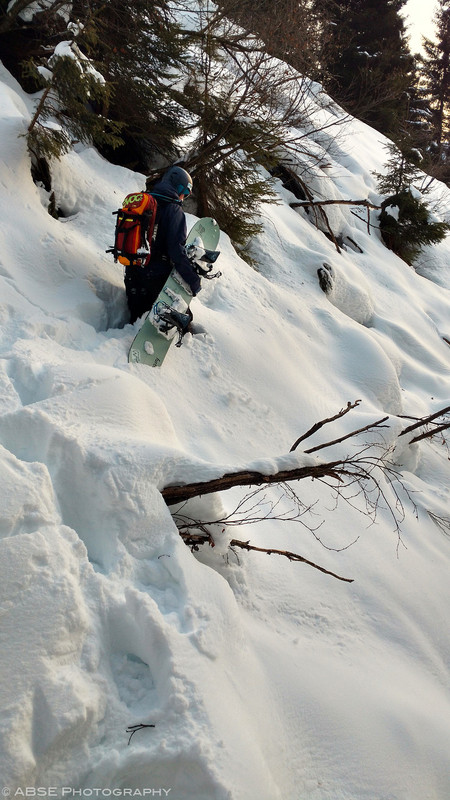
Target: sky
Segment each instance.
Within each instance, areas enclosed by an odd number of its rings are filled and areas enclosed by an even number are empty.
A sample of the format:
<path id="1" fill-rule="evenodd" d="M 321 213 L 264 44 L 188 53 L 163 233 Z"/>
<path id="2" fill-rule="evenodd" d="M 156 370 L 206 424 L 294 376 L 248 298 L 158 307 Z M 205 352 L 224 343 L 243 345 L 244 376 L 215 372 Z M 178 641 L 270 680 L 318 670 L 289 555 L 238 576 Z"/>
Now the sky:
<path id="1" fill-rule="evenodd" d="M 428 0 L 409 0 L 404 8 L 404 13 L 408 18 L 411 46 L 412 53 L 421 49 L 421 38 L 423 35 L 433 39 L 434 27 L 432 20 L 436 7 L 436 3 Z"/>

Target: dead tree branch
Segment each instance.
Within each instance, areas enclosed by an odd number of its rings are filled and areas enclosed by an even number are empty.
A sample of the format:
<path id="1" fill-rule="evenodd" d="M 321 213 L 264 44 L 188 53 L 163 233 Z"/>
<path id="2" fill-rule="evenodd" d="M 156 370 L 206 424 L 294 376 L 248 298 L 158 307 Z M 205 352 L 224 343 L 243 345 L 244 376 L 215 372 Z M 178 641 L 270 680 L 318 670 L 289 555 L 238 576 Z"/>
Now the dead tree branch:
<path id="1" fill-rule="evenodd" d="M 380 209 L 382 206 L 375 205 L 366 200 L 330 200 L 316 201 L 308 200 L 306 201 L 293 202 L 289 204 L 291 208 L 311 206 L 315 206 L 319 207 L 327 205 L 340 205 L 363 206 L 367 208 Z"/>
<path id="2" fill-rule="evenodd" d="M 185 502 L 191 498 L 229 489 L 239 486 L 260 486 L 264 484 L 281 483 L 298 480 L 310 477 L 315 478 L 331 477 L 340 482 L 340 473 L 345 460 L 339 460 L 318 464 L 301 466 L 268 475 L 255 471 L 243 470 L 232 473 L 227 473 L 211 480 L 183 485 L 163 487 L 161 494 L 168 506 Z M 381 426 L 390 417 L 386 416 L 375 422 L 356 430 L 336 439 L 316 446 L 303 451 L 307 454 L 335 445 L 358 434 Z M 355 407 L 356 403 L 349 405 L 335 416 L 336 419 Z M 318 423 L 319 428 L 333 418 Z M 302 438 L 311 433 L 307 432 Z"/>
<path id="3" fill-rule="evenodd" d="M 286 557 L 290 561 L 302 562 L 324 573 L 334 577 L 341 581 L 350 583 L 354 580 L 343 577 L 295 553 L 288 551 L 271 548 L 263 548 L 250 545 L 249 541 L 246 542 L 234 539 L 230 543 L 230 548 L 240 548 L 249 551 L 256 551 L 270 555 L 274 554 Z"/>
<path id="4" fill-rule="evenodd" d="M 362 432 L 370 430 L 377 427 L 381 427 L 382 423 L 386 422 L 390 418 L 386 416 L 375 422 L 361 428 L 353 431 L 337 439 L 327 442 L 304 451 L 305 453 L 310 454 L 317 451 L 336 444 L 340 443 L 345 440 L 349 438 L 353 437 Z"/>
<path id="5" fill-rule="evenodd" d="M 404 429 L 398 436 L 402 436 L 414 430 L 427 424 L 432 422 L 439 417 L 449 413 L 450 411 L 450 406 L 448 406 L 431 415 L 420 419 L 416 422 Z M 442 426 L 438 429 L 445 429 L 446 427 L 450 427 L 450 422 Z M 429 435 L 436 432 L 435 428 Z M 411 441 L 418 441 L 418 439 L 414 439 Z"/>
<path id="6" fill-rule="evenodd" d="M 346 408 L 341 410 L 336 414 L 330 418 L 326 418 L 316 423 L 305 433 L 300 437 L 295 442 L 290 449 L 290 452 L 293 452 L 298 446 L 301 442 L 308 438 L 316 432 L 322 427 L 326 424 L 332 422 L 348 413 L 349 411 L 358 406 L 361 400 L 356 400 L 354 403 L 348 402 Z"/>
<path id="7" fill-rule="evenodd" d="M 409 444 L 411 444 L 422 440 L 426 438 L 431 438 L 436 434 L 446 429 L 450 428 L 450 420 L 449 422 L 435 427 L 434 428 L 419 435 L 410 440 Z"/>
<path id="8" fill-rule="evenodd" d="M 402 543 L 400 526 L 405 516 L 405 509 L 400 492 L 401 488 L 416 511 L 411 494 L 402 482 L 400 475 L 389 461 L 389 450 L 384 446 L 378 455 L 372 453 L 373 445 L 365 445 L 358 453 L 341 461 L 339 467 L 334 467 L 332 473 L 333 483 L 328 482 L 329 474 L 317 478 L 334 492 L 336 507 L 340 499 L 374 523 L 380 508 L 390 513 L 398 541 L 397 549 Z M 273 520 L 299 523 L 308 532 L 327 550 L 341 552 L 354 544 L 358 538 L 344 546 L 339 548 L 328 547 L 316 532 L 323 526 L 323 519 L 314 525 L 304 516 L 318 513 L 314 510 L 316 502 L 307 508 L 289 484 L 280 484 L 279 497 L 269 497 L 264 488 L 259 488 L 241 498 L 233 511 L 217 519 L 206 521 L 190 517 L 183 506 L 174 513 L 174 519 L 182 539 L 194 552 L 207 543 L 214 548 L 216 531 L 223 533 L 231 527 Z M 231 539 L 227 546 L 233 551 L 238 548 L 269 554 L 280 554 L 292 561 L 300 561 L 346 582 L 352 580 L 338 575 L 296 553 L 278 548 L 250 545 L 250 540 Z M 393 496 L 388 494 L 382 478 L 385 478 Z"/>
<path id="9" fill-rule="evenodd" d="M 438 527 L 446 536 L 450 536 L 450 518 L 443 517 L 428 511 L 428 514 L 433 521 Z"/>
<path id="10" fill-rule="evenodd" d="M 342 459 L 337 461 L 298 467 L 290 470 L 282 470 L 274 474 L 268 475 L 255 471 L 244 470 L 225 474 L 219 477 L 206 481 L 182 485 L 169 486 L 162 489 L 161 493 L 167 505 L 169 506 L 184 502 L 194 497 L 226 490 L 239 486 L 260 486 L 264 484 L 281 483 L 303 479 L 309 477 L 313 478 L 330 477 L 340 480 L 339 474 L 336 468 L 343 464 Z"/>
<path id="11" fill-rule="evenodd" d="M 316 211 L 317 207 L 319 214 L 326 226 L 330 239 L 334 244 L 338 253 L 341 253 L 341 249 L 330 225 L 327 215 L 322 206 L 329 203 L 331 201 L 325 201 L 321 202 L 313 200 L 313 196 L 308 186 L 303 182 L 297 174 L 294 179 L 302 186 L 303 194 L 308 198 L 306 201 L 302 201 L 291 203 L 289 207 L 295 208 L 308 206 L 313 208 L 316 226 L 319 227 L 319 218 Z"/>
<path id="12" fill-rule="evenodd" d="M 315 502 L 306 507 L 289 483 L 307 478 L 318 480 L 329 488 L 334 495 L 335 507 L 341 499 L 374 524 L 381 509 L 391 517 L 397 537 L 397 551 L 402 543 L 401 525 L 406 515 L 404 499 L 409 501 L 417 518 L 417 509 L 412 496 L 390 456 L 395 447 L 379 441 L 363 444 L 357 452 L 332 461 L 307 463 L 265 474 L 257 470 L 246 469 L 224 474 L 210 480 L 164 487 L 161 493 L 168 506 L 178 506 L 173 516 L 181 537 L 194 551 L 206 544 L 214 547 L 218 531 L 222 535 L 230 527 L 272 520 L 300 523 L 326 549 L 340 552 L 355 543 L 339 548 L 327 547 L 317 533 L 324 520 L 314 523 L 303 518 L 306 513 L 317 515 Z M 195 519 L 186 513 L 185 504 L 192 498 L 244 486 L 258 487 L 240 499 L 233 511 L 213 520 Z M 250 540 L 232 539 L 226 542 L 231 550 L 239 549 L 283 556 L 291 561 L 302 562 L 345 582 L 351 581 L 309 560 L 298 553 L 279 548 L 251 545 Z M 450 427 L 450 421 L 438 425 L 433 421 L 450 411 L 449 406 L 421 420 L 410 416 L 415 421 L 399 434 L 400 436 L 426 425 L 433 425 L 432 429 L 419 434 L 410 443 L 427 438 Z M 335 439 L 305 450 L 306 455 L 342 442 L 363 432 L 380 429 L 389 417 L 385 417 Z M 359 405 L 358 399 L 335 414 L 318 422 L 297 439 L 290 451 L 327 424 L 340 418 Z M 265 487 L 278 485 L 278 495 L 271 493 Z"/>
<path id="13" fill-rule="evenodd" d="M 233 511 L 224 515 L 222 518 L 209 521 L 201 521 L 188 516 L 182 508 L 173 515 L 182 540 L 195 552 L 203 545 L 215 546 L 214 531 L 218 529 L 223 532 L 228 528 L 274 520 L 299 523 L 307 531 L 328 551 L 341 552 L 355 543 L 356 539 L 342 548 L 330 548 L 319 538 L 317 531 L 322 526 L 323 520 L 314 525 L 309 521 L 304 521 L 304 516 L 314 514 L 314 506 L 306 506 L 291 487 L 285 484 L 280 486 L 278 497 L 268 497 L 264 488 L 255 489 L 240 499 Z M 342 577 L 295 552 L 274 548 L 259 547 L 250 544 L 249 540 L 232 539 L 227 546 L 233 551 L 237 548 L 264 553 L 281 555 L 291 561 L 303 562 L 324 573 L 350 583 L 352 579 Z"/>
<path id="14" fill-rule="evenodd" d="M 291 208 L 308 207 L 318 207 L 327 224 L 328 229 L 332 234 L 329 223 L 324 211 L 323 206 L 332 205 L 341 205 L 362 206 L 367 208 L 367 229 L 370 236 L 370 209 L 380 209 L 382 206 L 375 205 L 366 200 L 330 200 L 316 201 L 309 200 L 305 201 L 294 202 L 289 204 Z M 339 253 L 340 250 L 333 233 L 332 235 L 332 239 Z"/>

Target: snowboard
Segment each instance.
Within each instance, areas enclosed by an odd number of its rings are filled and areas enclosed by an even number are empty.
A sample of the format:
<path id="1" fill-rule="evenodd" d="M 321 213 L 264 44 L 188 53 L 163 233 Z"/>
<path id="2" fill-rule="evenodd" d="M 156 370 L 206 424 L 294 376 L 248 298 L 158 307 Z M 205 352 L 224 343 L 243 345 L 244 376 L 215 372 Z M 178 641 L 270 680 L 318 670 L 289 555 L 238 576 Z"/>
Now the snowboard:
<path id="1" fill-rule="evenodd" d="M 158 327 L 158 308 L 167 307 L 171 308 L 178 312 L 185 313 L 189 307 L 193 295 L 189 287 L 176 270 L 172 270 L 165 284 L 141 328 L 135 337 L 129 350 L 128 359 L 129 363 L 140 363 L 155 367 L 161 366 L 173 340 L 178 335 L 177 328 L 172 328 L 166 333 L 161 332 Z M 197 221 L 189 232 L 186 241 L 186 246 L 199 240 L 203 249 L 212 251 L 216 249 L 220 235 L 220 229 L 214 219 L 207 217 Z"/>

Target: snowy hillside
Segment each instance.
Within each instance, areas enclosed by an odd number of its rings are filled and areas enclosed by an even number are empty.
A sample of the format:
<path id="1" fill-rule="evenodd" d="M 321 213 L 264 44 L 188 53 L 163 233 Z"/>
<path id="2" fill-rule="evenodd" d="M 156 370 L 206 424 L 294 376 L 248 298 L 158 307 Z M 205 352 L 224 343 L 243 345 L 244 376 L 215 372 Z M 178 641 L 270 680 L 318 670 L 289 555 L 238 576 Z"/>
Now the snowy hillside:
<path id="1" fill-rule="evenodd" d="M 384 247 L 375 226 L 368 231 L 364 210 L 335 205 L 328 214 L 334 231 L 353 241 L 341 255 L 304 212 L 288 207 L 295 198 L 279 184 L 280 204 L 264 207 L 265 228 L 252 248 L 259 270 L 250 269 L 237 255 L 225 234 L 221 235 L 220 280 L 208 282 L 191 307 L 208 335 L 186 338 L 182 349 L 172 348 L 161 371 L 127 363 L 128 348 L 140 324 L 127 325 L 122 272 L 103 251 L 112 244 L 113 212 L 126 193 L 142 187 L 144 177 L 107 163 L 92 149 L 81 146 L 53 166 L 53 187 L 64 216 L 57 220 L 47 214 L 48 195 L 33 184 L 24 137 L 34 103 L 1 67 L 0 178 L 1 387 L 0 446 L 1 509 L 0 714 L 0 782 L 4 795 L 70 797 L 155 796 L 186 800 L 442 800 L 450 798 L 449 589 L 450 532 L 432 518 L 450 518 L 450 467 L 448 450 L 439 437 L 412 444 L 398 435 L 413 417 L 424 417 L 450 405 L 450 266 L 450 239 L 422 254 L 418 274 Z M 314 506 L 306 524 L 318 528 L 315 535 L 298 521 L 271 520 L 238 528 L 219 526 L 216 546 L 193 553 L 183 542 L 159 490 L 171 484 L 203 480 L 251 465 L 264 473 L 308 458 L 290 447 L 304 431 L 358 399 L 361 404 L 307 440 L 308 448 L 390 416 L 385 427 L 310 456 L 318 462 L 356 453 L 367 441 L 395 445 L 394 459 L 403 479 L 390 484 L 380 477 L 384 493 L 374 523 L 359 493 L 336 504 L 332 485 L 310 480 L 293 485 L 304 504 Z M 336 140 L 311 190 L 321 197 L 378 201 L 372 170 L 381 170 L 386 156 L 381 135 L 354 120 Z M 293 551 L 354 582 L 348 583 L 278 556 L 227 550 L 227 541 L 237 536 L 258 546 Z M 210 521 L 232 510 L 248 491 L 235 489 L 194 502 L 188 512 Z M 332 266 L 334 281 L 329 296 L 320 289 L 316 270 L 325 262 Z M 140 723 L 154 726 L 130 734 L 125 729 Z M 442 202 L 450 217 L 450 200 L 441 185 Z M 265 491 L 268 500 L 278 497 L 276 488 Z M 400 539 L 392 513 L 397 507 Z"/>

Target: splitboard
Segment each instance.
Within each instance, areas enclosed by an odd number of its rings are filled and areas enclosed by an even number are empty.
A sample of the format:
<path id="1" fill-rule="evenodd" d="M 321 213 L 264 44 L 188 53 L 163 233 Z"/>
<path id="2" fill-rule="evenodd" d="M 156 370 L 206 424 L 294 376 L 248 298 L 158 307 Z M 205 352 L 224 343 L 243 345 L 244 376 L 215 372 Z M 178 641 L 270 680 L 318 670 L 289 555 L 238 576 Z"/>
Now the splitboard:
<path id="1" fill-rule="evenodd" d="M 162 304 L 182 313 L 186 313 L 192 299 L 192 294 L 188 286 L 176 271 L 172 270 L 152 309 L 148 314 L 141 328 L 135 337 L 129 350 L 128 359 L 129 363 L 140 363 L 155 367 L 161 366 L 172 342 L 173 338 L 177 338 L 177 328 L 172 328 L 166 333 L 161 332 L 158 327 L 158 316 L 156 311 Z M 187 245 L 199 240 L 202 247 L 212 251 L 216 249 L 220 235 L 220 229 L 213 218 L 202 218 L 196 222 L 189 232 L 186 241 Z"/>

